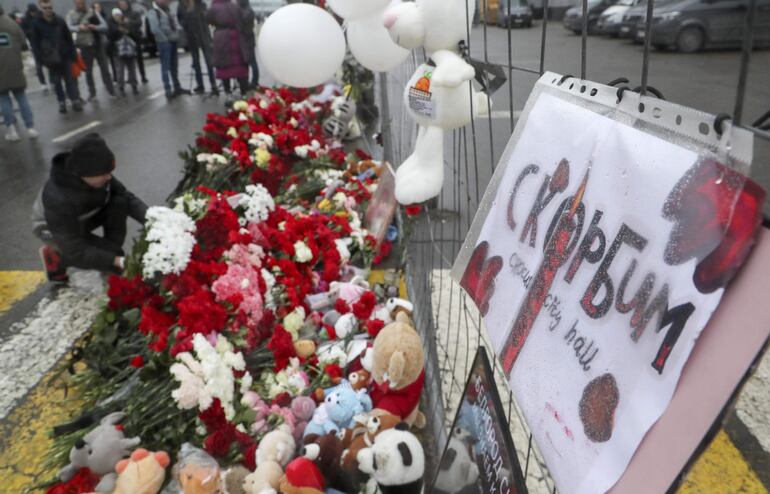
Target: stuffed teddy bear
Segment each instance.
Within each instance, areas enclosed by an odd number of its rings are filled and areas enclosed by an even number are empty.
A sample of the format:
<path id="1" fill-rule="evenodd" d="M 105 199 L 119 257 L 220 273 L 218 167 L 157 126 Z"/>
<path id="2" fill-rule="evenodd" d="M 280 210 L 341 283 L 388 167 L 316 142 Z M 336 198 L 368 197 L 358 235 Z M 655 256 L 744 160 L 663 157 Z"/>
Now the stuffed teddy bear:
<path id="1" fill-rule="evenodd" d="M 303 437 L 304 431 L 307 425 L 312 418 L 316 408 L 316 403 L 310 396 L 298 396 L 293 399 L 290 408 L 292 413 L 296 419 L 296 423 L 294 429 L 294 437 L 296 441 L 300 441 Z"/>
<path id="2" fill-rule="evenodd" d="M 214 494 L 218 492 L 221 482 L 221 470 L 216 460 L 203 450 L 193 447 L 188 443 L 184 443 L 180 453 L 180 458 L 173 470 L 173 477 L 178 483 L 183 494 Z"/>
<path id="3" fill-rule="evenodd" d="M 371 374 L 363 368 L 348 374 L 348 381 L 350 382 L 352 389 L 356 391 L 363 390 L 368 390 L 368 388 L 371 383 Z"/>
<path id="4" fill-rule="evenodd" d="M 221 482 L 220 489 L 221 494 L 245 494 L 246 492 L 244 488 L 245 478 L 251 473 L 248 469 L 241 465 L 236 465 L 225 470 L 222 474 L 220 482 Z"/>
<path id="5" fill-rule="evenodd" d="M 280 481 L 284 474 L 283 468 L 276 462 L 269 461 L 257 466 L 255 471 L 247 475 L 244 480 L 242 486 L 244 494 L 276 494 Z"/>
<path id="6" fill-rule="evenodd" d="M 417 0 L 397 4 L 388 9 L 383 16 L 383 22 L 394 42 L 403 48 L 411 50 L 423 46 L 429 58 L 428 62 L 419 66 L 406 87 L 404 98 L 408 111 L 418 124 L 418 133 L 413 154 L 397 169 L 395 194 L 398 201 L 403 204 L 419 203 L 439 195 L 443 184 L 444 151 L 443 146 L 444 131 L 461 127 L 469 123 L 477 116 L 487 114 L 489 107 L 487 95 L 474 91 L 472 84 L 476 70 L 461 57 L 459 44 L 467 38 L 468 23 L 474 16 L 476 0 Z"/>
<path id="7" fill-rule="evenodd" d="M 353 480 L 354 484 L 362 482 L 366 479 L 359 468 L 357 456 L 359 451 L 371 445 L 377 436 L 382 432 L 393 428 L 403 421 L 400 417 L 390 414 L 386 414 L 379 416 L 363 416 L 355 418 L 359 424 L 354 429 L 345 431 L 350 431 L 351 440 L 348 444 L 344 439 L 345 447 L 340 457 L 343 472 L 345 477 Z"/>
<path id="8" fill-rule="evenodd" d="M 102 478 L 95 488 L 95 492 L 108 493 L 113 492 L 117 475 L 114 470 L 116 464 L 122 459 L 128 456 L 130 451 L 140 443 L 140 438 L 125 438 L 121 426 L 116 426 L 126 415 L 121 412 L 115 412 L 104 417 L 98 426 L 89 432 L 81 439 L 76 442 L 69 455 L 70 463 L 59 472 L 59 478 L 65 483 L 74 477 L 76 472 L 83 468 L 87 468 L 94 474 Z"/>
<path id="9" fill-rule="evenodd" d="M 129 459 L 120 460 L 115 467 L 118 476 L 113 494 L 158 494 L 165 480 L 166 470 L 170 463 L 169 455 L 165 451 L 151 452 L 141 448 L 132 452 Z"/>
<path id="10" fill-rule="evenodd" d="M 384 327 L 375 339 L 372 352 L 371 372 L 374 381 L 370 392 L 374 409 L 373 415 L 392 414 L 402 418 L 409 424 L 421 428 L 425 425 L 425 417 L 417 410 L 425 379 L 424 368 L 424 356 L 421 340 L 405 313 L 399 313 L 396 317 L 396 321 Z"/>
<path id="11" fill-rule="evenodd" d="M 354 423 L 355 416 L 372 410 L 372 401 L 366 390 L 354 391 L 348 382 L 343 385 L 337 386 L 334 391 L 327 394 L 323 404 L 318 407 L 311 422 L 307 426 L 304 433 L 305 437 L 311 434 L 322 436 L 328 433 L 351 427 Z"/>
<path id="12" fill-rule="evenodd" d="M 282 494 L 324 494 L 325 486 L 325 480 L 318 466 L 310 459 L 300 456 L 288 464 L 284 475 L 280 480 L 279 491 Z"/>
<path id="13" fill-rule="evenodd" d="M 418 494 L 422 492 L 423 476 L 425 472 L 425 460 L 424 451 L 418 439 L 408 431 L 408 425 L 402 422 L 394 428 L 382 432 L 376 437 L 372 446 L 359 451 L 357 457 L 361 471 L 370 475 L 377 484 L 382 494 L 396 493 L 403 494 Z"/>
<path id="14" fill-rule="evenodd" d="M 341 437 L 337 434 L 333 433 L 329 433 L 322 436 L 313 436 L 313 441 L 306 441 L 300 452 L 300 455 L 313 461 L 318 467 L 324 478 L 327 488 L 336 488 L 348 492 L 353 492 L 358 490 L 344 475 L 340 467 L 340 461 L 344 447 Z"/>
<path id="15" fill-rule="evenodd" d="M 244 482 L 244 490 L 249 494 L 274 494 L 284 473 L 284 469 L 295 456 L 296 444 L 294 437 L 288 425 L 283 424 L 277 428 L 266 434 L 260 442 L 256 452 L 256 459 L 257 467 L 255 471 L 247 476 Z"/>

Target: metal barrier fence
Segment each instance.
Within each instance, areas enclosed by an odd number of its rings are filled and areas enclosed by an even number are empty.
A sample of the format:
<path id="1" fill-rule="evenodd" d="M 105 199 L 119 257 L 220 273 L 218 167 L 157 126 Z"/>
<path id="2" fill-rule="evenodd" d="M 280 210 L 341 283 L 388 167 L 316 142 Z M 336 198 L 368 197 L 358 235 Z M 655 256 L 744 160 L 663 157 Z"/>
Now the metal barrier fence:
<path id="1" fill-rule="evenodd" d="M 406 247 L 406 271 L 409 293 L 415 305 L 414 319 L 426 345 L 426 391 L 424 407 L 435 438 L 428 448 L 429 457 L 434 459 L 425 480 L 429 483 L 447 438 L 477 346 L 483 345 L 489 348 L 481 318 L 474 304 L 460 287 L 449 278 L 449 271 L 460 248 L 505 144 L 494 137 L 495 133 L 511 136 L 517 117 L 516 106 L 524 102 L 538 78 L 545 70 L 550 25 L 548 0 L 543 0 L 544 17 L 540 22 L 539 59 L 527 64 L 515 64 L 510 22 L 507 31 L 507 63 L 493 63 L 505 70 L 509 81 L 490 99 L 493 112 L 445 136 L 445 182 L 441 197 L 425 205 L 425 212 L 413 226 Z M 377 90 L 382 110 L 382 134 L 386 160 L 398 165 L 411 153 L 416 135 L 416 126 L 403 107 L 403 90 L 415 70 L 425 59 L 424 54 L 416 54 L 398 69 L 378 78 Z M 556 493 L 556 488 L 541 458 L 495 357 L 493 364 L 500 392 L 529 491 L 533 493 Z M 754 125 L 744 125 L 743 114 L 758 0 L 748 0 L 740 66 L 736 79 L 736 95 L 732 115 L 733 125 L 739 125 L 753 132 L 764 145 L 770 145 L 770 132 L 761 117 Z M 629 90 L 644 94 L 656 91 L 649 86 L 651 38 L 654 2 L 649 1 L 647 7 L 640 85 Z M 490 30 L 500 37 L 502 32 L 483 23 L 468 32 L 470 54 L 474 59 L 490 62 Z M 588 43 L 588 0 L 582 0 L 583 14 L 580 44 L 580 79 L 587 79 Z M 512 0 L 501 0 L 503 11 L 510 15 Z M 482 19 L 489 18 L 482 12 Z"/>

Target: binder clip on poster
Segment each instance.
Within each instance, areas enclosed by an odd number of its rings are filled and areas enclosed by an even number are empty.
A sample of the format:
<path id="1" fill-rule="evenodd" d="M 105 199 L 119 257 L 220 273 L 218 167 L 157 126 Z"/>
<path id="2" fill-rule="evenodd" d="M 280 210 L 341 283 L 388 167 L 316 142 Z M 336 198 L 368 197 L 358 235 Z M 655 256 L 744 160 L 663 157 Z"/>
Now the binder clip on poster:
<path id="1" fill-rule="evenodd" d="M 486 94 L 473 90 L 472 82 L 477 72 L 463 57 L 460 48 L 468 33 L 476 2 L 463 0 L 417 0 L 396 5 L 387 10 L 383 16 L 383 22 L 394 42 L 400 46 L 410 50 L 423 46 L 429 59 L 426 63 L 420 65 L 409 81 L 404 94 L 404 99 L 409 113 L 418 124 L 418 134 L 413 153 L 401 164 L 396 173 L 396 198 L 402 205 L 420 203 L 439 195 L 443 184 L 443 168 L 444 164 L 443 141 L 444 131 L 465 126 L 478 116 L 488 114 L 489 102 Z"/>

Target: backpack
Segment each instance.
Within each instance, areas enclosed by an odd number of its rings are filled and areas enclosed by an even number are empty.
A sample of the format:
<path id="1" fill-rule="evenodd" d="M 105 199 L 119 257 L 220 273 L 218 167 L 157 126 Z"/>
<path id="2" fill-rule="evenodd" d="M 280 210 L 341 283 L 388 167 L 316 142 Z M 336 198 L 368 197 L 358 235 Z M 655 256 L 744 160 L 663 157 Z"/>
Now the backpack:
<path id="1" fill-rule="evenodd" d="M 128 36 L 125 35 L 118 39 L 116 43 L 116 47 L 117 55 L 122 58 L 132 58 L 137 56 L 137 45 L 135 41 Z"/>

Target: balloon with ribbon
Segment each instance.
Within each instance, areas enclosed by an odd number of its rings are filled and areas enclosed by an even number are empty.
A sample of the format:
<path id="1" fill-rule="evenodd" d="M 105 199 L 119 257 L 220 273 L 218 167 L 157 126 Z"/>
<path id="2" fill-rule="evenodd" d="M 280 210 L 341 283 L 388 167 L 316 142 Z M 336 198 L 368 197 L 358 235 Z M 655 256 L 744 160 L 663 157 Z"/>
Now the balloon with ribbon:
<path id="1" fill-rule="evenodd" d="M 323 9 L 313 5 L 298 3 L 285 6 L 274 12 L 265 22 L 259 34 L 258 51 L 263 65 L 270 74 L 281 83 L 291 86 L 305 88 L 317 86 L 331 79 L 342 65 L 346 51 L 345 37 L 341 27 L 335 18 Z"/>

